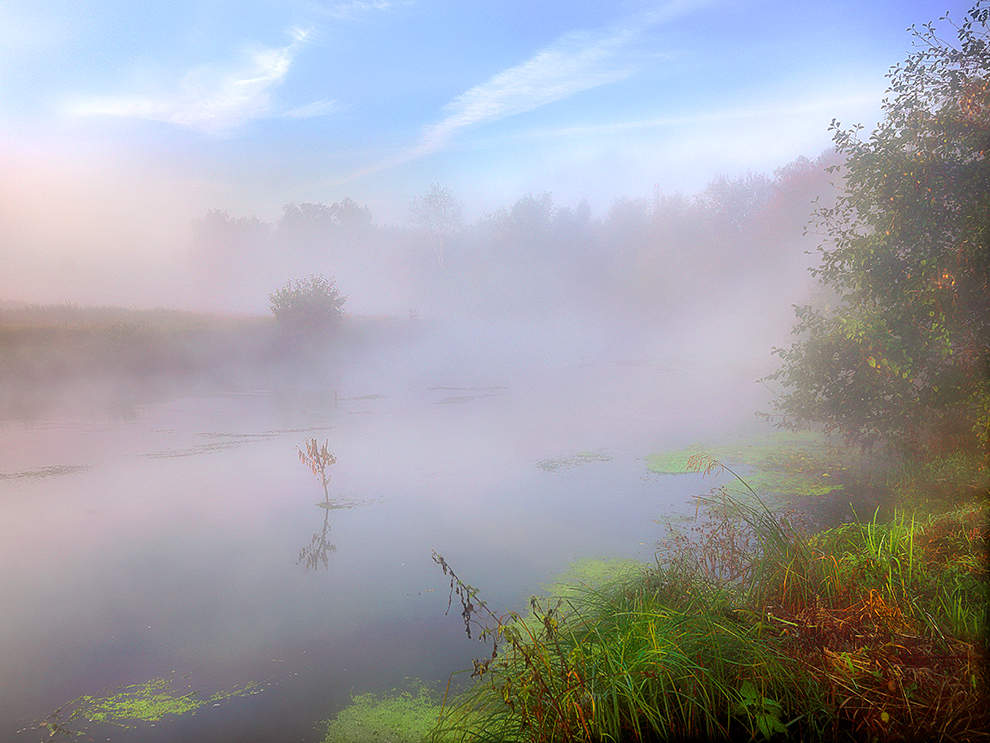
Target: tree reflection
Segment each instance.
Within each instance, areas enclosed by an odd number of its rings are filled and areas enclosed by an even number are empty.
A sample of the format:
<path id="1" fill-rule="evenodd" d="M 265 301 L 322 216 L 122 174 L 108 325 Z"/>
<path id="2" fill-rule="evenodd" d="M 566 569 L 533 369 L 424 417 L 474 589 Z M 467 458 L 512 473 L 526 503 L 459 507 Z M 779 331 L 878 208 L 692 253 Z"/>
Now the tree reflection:
<path id="1" fill-rule="evenodd" d="M 324 516 L 322 530 L 313 534 L 310 544 L 300 550 L 297 563 L 303 565 L 306 570 L 315 570 L 322 566 L 324 570 L 328 568 L 328 555 L 336 550 L 336 545 L 331 543 L 328 538 L 330 527 L 329 515 L 331 508 L 329 502 L 318 505 L 324 509 Z"/>

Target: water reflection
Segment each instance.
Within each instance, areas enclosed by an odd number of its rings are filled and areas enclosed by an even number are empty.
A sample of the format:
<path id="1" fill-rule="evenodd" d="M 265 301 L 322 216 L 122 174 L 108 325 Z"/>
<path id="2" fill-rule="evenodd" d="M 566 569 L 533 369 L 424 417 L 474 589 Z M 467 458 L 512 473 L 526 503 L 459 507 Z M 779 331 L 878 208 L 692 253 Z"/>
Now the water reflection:
<path id="1" fill-rule="evenodd" d="M 324 509 L 324 517 L 321 531 L 313 534 L 310 544 L 300 550 L 297 564 L 303 565 L 306 570 L 315 570 L 322 566 L 323 569 L 327 569 L 329 564 L 328 555 L 336 550 L 336 545 L 329 542 L 328 534 L 331 526 L 329 516 L 332 505 L 328 502 L 316 504 Z"/>

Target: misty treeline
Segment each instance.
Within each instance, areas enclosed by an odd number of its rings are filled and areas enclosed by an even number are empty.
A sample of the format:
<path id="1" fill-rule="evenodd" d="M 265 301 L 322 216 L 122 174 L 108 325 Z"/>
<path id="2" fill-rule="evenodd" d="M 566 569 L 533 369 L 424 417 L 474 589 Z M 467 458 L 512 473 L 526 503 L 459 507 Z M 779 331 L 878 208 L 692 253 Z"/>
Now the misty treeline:
<path id="1" fill-rule="evenodd" d="M 536 313 L 631 312 L 641 320 L 664 321 L 704 308 L 705 313 L 739 311 L 728 304 L 743 301 L 748 309 L 761 305 L 789 312 L 789 303 L 805 297 L 810 242 L 801 237 L 816 198 L 831 198 L 833 178 L 824 169 L 836 159 L 829 153 L 813 161 L 802 157 L 769 175 L 717 179 L 695 196 L 656 194 L 649 198 L 616 200 L 603 216 L 594 216 L 586 201 L 573 206 L 555 203 L 550 193 L 530 194 L 469 224 L 462 220 L 458 197 L 438 184 L 411 202 L 407 225 L 379 225 L 368 208 L 348 199 L 332 203 L 296 203 L 285 205 L 282 216 L 274 223 L 212 210 L 196 223 L 193 262 L 212 291 L 232 309 L 260 308 L 271 291 L 288 279 L 317 273 L 331 276 L 351 301 L 347 309 L 372 307 L 374 311 L 434 319 L 454 316 L 493 317 L 526 320 Z"/>

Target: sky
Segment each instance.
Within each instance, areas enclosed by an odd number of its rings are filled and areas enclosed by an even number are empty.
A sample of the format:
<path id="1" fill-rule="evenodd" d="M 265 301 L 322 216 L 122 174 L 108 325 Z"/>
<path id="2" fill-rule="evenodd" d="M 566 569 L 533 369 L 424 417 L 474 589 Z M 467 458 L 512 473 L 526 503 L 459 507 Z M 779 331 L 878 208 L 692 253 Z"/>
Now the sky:
<path id="1" fill-rule="evenodd" d="M 98 214 L 110 204 L 165 221 L 219 207 L 234 214 L 276 218 L 285 202 L 330 202 L 349 197 L 369 206 L 379 222 L 406 221 L 411 200 L 439 182 L 463 201 L 467 216 L 479 216 L 527 193 L 551 192 L 558 203 L 573 204 L 584 198 L 600 213 L 617 197 L 696 191 L 715 176 L 771 171 L 800 155 L 814 157 L 829 145 L 828 123 L 834 117 L 846 123 L 876 121 L 888 68 L 911 50 L 907 25 L 935 19 L 947 10 L 959 20 L 969 5 L 955 0 L 808 1 L 674 0 L 471 2 L 464 0 L 207 0 L 134 3 L 130 0 L 1 0 L 0 9 L 0 194 L 7 204 L 0 219 L 43 219 L 54 203 L 74 202 L 76 212 Z"/>

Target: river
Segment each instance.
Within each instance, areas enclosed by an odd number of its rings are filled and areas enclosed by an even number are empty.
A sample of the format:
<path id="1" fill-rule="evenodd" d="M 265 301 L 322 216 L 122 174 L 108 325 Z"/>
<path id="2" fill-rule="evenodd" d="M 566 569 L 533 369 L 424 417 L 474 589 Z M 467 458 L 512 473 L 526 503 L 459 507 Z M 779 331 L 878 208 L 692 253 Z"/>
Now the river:
<path id="1" fill-rule="evenodd" d="M 203 697 L 255 683 L 254 692 L 210 703 L 195 712 L 124 728 L 67 722 L 95 741 L 319 741 L 323 721 L 348 704 L 354 693 L 386 691 L 414 677 L 441 683 L 486 650 L 465 636 L 456 608 L 447 615 L 447 582 L 430 557 L 435 548 L 494 608 L 517 609 L 576 559 L 592 557 L 651 559 L 666 520 L 694 513 L 691 497 L 709 487 L 696 476 L 675 477 L 649 474 L 642 457 L 663 446 L 682 446 L 707 433 L 752 421 L 752 376 L 734 377 L 645 355 L 529 365 L 525 372 L 483 365 L 468 371 L 407 374 L 353 372 L 329 383 L 207 389 L 105 408 L 59 411 L 0 422 L 0 653 L 0 738 L 33 741 L 48 735 L 34 725 L 80 695 L 104 696 L 123 686 L 160 678 Z M 320 481 L 299 459 L 298 450 L 314 437 L 335 453 L 326 499 Z"/>

